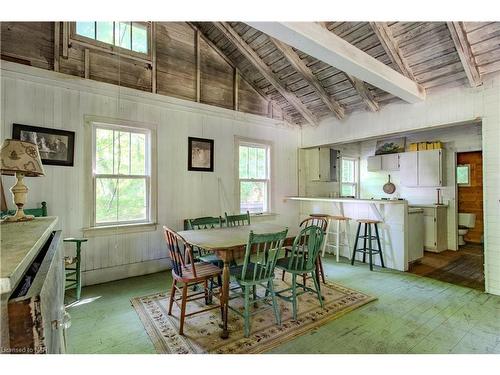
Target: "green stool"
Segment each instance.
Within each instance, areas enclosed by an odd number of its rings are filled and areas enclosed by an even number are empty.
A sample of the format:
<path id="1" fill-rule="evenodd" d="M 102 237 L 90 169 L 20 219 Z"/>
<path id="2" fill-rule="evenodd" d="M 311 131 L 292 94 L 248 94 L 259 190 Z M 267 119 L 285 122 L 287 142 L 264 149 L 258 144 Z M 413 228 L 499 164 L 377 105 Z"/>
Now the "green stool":
<path id="1" fill-rule="evenodd" d="M 81 290 L 81 243 L 89 240 L 85 238 L 66 238 L 62 241 L 76 243 L 76 256 L 75 261 L 70 264 L 75 264 L 75 268 L 65 267 L 65 282 L 71 282 L 65 286 L 65 290 L 76 289 L 76 301 L 80 300 Z"/>

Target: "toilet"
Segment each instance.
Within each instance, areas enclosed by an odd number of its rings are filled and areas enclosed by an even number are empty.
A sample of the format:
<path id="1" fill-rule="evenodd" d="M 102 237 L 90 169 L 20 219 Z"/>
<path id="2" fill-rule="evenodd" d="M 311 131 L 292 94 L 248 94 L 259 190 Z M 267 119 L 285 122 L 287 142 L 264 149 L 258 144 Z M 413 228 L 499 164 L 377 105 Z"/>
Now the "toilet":
<path id="1" fill-rule="evenodd" d="M 464 237 L 467 233 L 469 229 L 474 228 L 475 224 L 476 216 L 475 214 L 467 213 L 459 213 L 458 216 L 458 231 L 459 239 L 458 244 L 459 246 L 464 245 L 465 245 Z"/>

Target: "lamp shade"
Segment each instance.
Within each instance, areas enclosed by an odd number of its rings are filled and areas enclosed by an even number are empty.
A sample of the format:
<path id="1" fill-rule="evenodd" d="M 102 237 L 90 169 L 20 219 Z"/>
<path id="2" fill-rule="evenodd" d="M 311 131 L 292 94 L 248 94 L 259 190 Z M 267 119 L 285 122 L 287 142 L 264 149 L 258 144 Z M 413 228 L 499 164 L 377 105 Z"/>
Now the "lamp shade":
<path id="1" fill-rule="evenodd" d="M 3 141 L 0 151 L 1 164 L 0 167 L 1 173 L 5 175 L 13 175 L 17 172 L 23 173 L 25 176 L 34 177 L 44 175 L 44 170 L 41 161 L 37 145 L 33 143 L 29 142 L 11 139 L 7 139 Z"/>

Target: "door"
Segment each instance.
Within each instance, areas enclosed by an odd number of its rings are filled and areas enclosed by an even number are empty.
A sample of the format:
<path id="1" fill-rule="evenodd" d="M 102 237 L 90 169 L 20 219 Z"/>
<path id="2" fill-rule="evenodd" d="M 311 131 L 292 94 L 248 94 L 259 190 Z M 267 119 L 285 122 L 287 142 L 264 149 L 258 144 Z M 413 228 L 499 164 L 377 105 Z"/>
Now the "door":
<path id="1" fill-rule="evenodd" d="M 399 166 L 399 154 L 389 154 L 385 155 L 382 155 L 382 170 L 387 171 L 396 171 L 400 169 Z"/>
<path id="2" fill-rule="evenodd" d="M 319 148 L 315 148 L 313 149 L 307 150 L 307 157 L 308 173 L 308 177 L 310 181 L 319 181 L 320 179 L 320 159 Z"/>
<path id="3" fill-rule="evenodd" d="M 399 158 L 400 167 L 400 171 L 401 185 L 409 187 L 414 187 L 418 186 L 418 171 L 417 167 L 418 163 L 418 152 L 405 152 L 400 154 L 400 160 Z"/>
<path id="4" fill-rule="evenodd" d="M 425 151 L 418 151 L 418 186 L 425 187 L 436 187 L 442 185 L 442 176 L 441 172 L 442 168 L 441 163 L 441 150 L 427 150 Z"/>

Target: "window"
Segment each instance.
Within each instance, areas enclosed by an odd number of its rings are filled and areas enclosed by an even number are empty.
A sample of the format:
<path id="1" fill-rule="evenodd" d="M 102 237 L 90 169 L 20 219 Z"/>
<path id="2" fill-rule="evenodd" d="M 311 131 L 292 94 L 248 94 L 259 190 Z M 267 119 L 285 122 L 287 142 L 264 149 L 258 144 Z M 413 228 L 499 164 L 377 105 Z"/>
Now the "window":
<path id="1" fill-rule="evenodd" d="M 270 145 L 266 143 L 239 140 L 237 141 L 238 173 L 238 190 L 239 206 L 240 212 L 263 213 L 270 211 Z"/>
<path id="2" fill-rule="evenodd" d="M 341 160 L 341 190 L 340 195 L 343 197 L 357 197 L 358 177 L 358 160 L 354 158 L 343 157 Z"/>
<path id="3" fill-rule="evenodd" d="M 76 22 L 75 33 L 79 36 L 132 51 L 143 54 L 148 54 L 148 42 L 149 28 L 147 23 L 129 22 Z"/>
<path id="4" fill-rule="evenodd" d="M 470 167 L 469 163 L 464 165 L 457 165 L 456 173 L 457 183 L 458 185 L 463 186 L 470 186 Z"/>
<path id="5" fill-rule="evenodd" d="M 104 226 L 139 223 L 149 223 L 154 221 L 154 211 L 151 204 L 153 200 L 152 193 L 152 157 L 151 153 L 152 135 L 152 130 L 143 128 L 99 123 L 94 123 L 92 127 L 93 151 L 92 165 L 93 185 L 93 226 Z"/>

